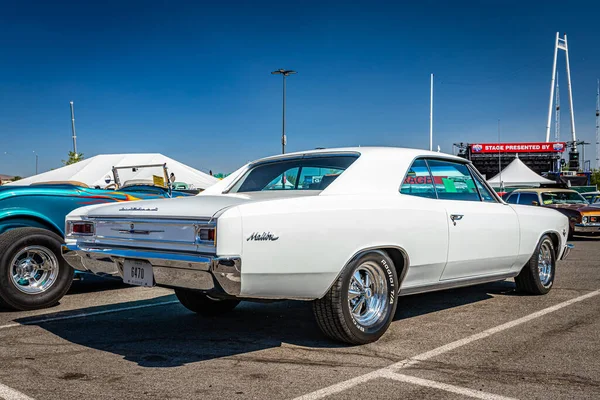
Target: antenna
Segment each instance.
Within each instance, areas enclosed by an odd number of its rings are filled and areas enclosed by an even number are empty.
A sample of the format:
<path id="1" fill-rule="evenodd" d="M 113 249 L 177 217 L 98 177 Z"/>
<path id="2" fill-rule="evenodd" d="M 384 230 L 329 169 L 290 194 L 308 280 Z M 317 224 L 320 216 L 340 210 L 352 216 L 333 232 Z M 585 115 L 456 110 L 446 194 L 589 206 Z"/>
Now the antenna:
<path id="1" fill-rule="evenodd" d="M 595 80 L 597 84 L 596 93 L 596 168 L 600 168 L 600 144 L 599 146 L 600 138 L 600 79 Z"/>
<path id="2" fill-rule="evenodd" d="M 74 116 L 74 104 L 72 100 L 70 103 L 71 117 L 72 125 L 72 129 L 73 149 L 76 159 L 78 157 L 76 141 L 75 119 Z"/>

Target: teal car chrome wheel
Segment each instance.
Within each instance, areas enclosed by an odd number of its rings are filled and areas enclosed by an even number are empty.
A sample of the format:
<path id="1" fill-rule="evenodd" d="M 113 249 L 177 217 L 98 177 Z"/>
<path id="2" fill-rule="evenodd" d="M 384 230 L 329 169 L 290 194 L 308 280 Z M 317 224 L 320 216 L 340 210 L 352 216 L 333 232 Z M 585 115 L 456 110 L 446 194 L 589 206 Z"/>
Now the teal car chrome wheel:
<path id="1" fill-rule="evenodd" d="M 29 246 L 20 250 L 13 258 L 11 262 L 11 272 L 12 282 L 18 290 L 24 293 L 33 295 L 45 292 L 55 283 L 58 275 L 59 265 L 58 261 L 54 253 L 50 250 L 42 246 Z"/>

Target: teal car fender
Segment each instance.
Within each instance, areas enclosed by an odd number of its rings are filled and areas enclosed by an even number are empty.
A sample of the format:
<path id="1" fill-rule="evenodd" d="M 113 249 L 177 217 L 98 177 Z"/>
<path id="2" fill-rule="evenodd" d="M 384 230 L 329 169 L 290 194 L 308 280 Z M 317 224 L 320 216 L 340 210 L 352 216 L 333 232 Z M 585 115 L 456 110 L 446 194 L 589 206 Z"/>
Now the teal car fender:
<path id="1" fill-rule="evenodd" d="M 68 290 L 72 282 L 73 270 L 62 257 L 60 248 L 63 242 L 66 215 L 75 209 L 85 206 L 115 202 L 122 202 L 193 195 L 193 193 L 174 191 L 170 194 L 168 190 L 160 187 L 143 185 L 133 186 L 117 191 L 90 188 L 67 184 L 55 184 L 51 185 L 19 186 L 0 186 L 0 304 L 14 309 L 27 310 L 47 307 L 57 303 Z"/>

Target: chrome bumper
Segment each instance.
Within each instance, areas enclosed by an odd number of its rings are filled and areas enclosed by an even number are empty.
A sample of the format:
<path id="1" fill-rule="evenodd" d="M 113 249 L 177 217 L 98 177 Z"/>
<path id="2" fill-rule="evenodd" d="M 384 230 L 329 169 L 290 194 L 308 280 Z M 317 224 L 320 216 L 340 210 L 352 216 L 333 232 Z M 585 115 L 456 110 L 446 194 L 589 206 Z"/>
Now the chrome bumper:
<path id="1" fill-rule="evenodd" d="M 575 224 L 574 228 L 574 232 L 577 233 L 600 233 L 600 225 L 596 224 L 592 225 L 588 224 L 587 225 L 581 224 Z"/>
<path id="2" fill-rule="evenodd" d="M 574 245 L 572 244 L 567 243 L 563 249 L 563 251 L 561 255 L 560 260 L 564 260 L 567 258 L 571 251 L 574 247 Z"/>
<path id="3" fill-rule="evenodd" d="M 215 257 L 211 256 L 128 249 L 95 247 L 81 247 L 77 245 L 70 244 L 62 246 L 63 257 L 75 270 L 89 272 L 102 276 L 118 276 L 123 277 L 123 267 L 125 259 L 132 259 L 148 261 L 152 266 L 155 284 L 161 286 L 209 291 L 222 289 L 226 294 L 233 296 L 239 295 L 241 287 L 241 259 L 237 257 Z"/>

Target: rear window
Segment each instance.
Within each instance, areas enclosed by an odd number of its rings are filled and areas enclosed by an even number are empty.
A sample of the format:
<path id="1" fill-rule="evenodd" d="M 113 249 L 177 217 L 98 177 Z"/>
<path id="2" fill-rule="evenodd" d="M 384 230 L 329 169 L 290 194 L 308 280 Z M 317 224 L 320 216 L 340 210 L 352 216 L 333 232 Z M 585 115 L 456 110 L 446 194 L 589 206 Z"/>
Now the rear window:
<path id="1" fill-rule="evenodd" d="M 234 193 L 266 191 L 299 190 L 323 190 L 336 179 L 357 159 L 358 155 L 329 155 L 325 156 L 315 156 L 263 163 L 255 166 L 245 173 L 234 185 L 229 192 Z"/>

